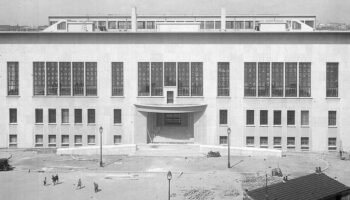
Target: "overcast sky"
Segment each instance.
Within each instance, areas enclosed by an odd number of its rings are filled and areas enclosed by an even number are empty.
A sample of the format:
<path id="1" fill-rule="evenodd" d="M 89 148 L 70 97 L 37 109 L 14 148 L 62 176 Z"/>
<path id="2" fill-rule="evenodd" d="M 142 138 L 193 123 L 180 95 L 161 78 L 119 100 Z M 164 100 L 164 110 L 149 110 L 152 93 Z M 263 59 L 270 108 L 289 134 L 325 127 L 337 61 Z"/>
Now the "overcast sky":
<path id="1" fill-rule="evenodd" d="M 253 14 L 269 14 L 292 15 L 316 15 L 317 19 L 319 23 L 339 22 L 344 23 L 350 23 L 350 0 L 0 0 L 0 24 L 21 25 L 48 25 L 48 16 L 63 15 L 91 15 L 122 14 L 130 15 L 132 7 L 137 6 L 137 14 L 151 14 L 155 15 L 172 14 L 211 14 L 220 15 L 220 8 L 225 7 L 228 15 Z"/>

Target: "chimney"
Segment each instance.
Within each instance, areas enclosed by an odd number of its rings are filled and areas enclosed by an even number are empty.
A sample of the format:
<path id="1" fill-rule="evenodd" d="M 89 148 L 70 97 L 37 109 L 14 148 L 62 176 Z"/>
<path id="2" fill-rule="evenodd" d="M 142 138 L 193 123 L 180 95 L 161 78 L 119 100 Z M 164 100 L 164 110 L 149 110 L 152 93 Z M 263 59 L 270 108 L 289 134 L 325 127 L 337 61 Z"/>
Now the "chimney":
<path id="1" fill-rule="evenodd" d="M 132 10 L 131 20 L 131 24 L 132 32 L 136 32 L 137 30 L 137 20 L 136 7 L 133 7 Z"/>
<path id="2" fill-rule="evenodd" d="M 221 31 L 224 31 L 222 32 L 226 31 L 226 9 L 225 8 L 221 8 Z"/>

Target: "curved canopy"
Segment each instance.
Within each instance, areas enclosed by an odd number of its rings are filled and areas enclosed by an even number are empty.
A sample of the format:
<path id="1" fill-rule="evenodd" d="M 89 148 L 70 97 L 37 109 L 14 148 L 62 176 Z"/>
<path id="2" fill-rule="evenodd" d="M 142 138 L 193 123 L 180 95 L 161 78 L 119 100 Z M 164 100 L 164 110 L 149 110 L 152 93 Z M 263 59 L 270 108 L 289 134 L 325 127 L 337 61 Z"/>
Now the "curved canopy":
<path id="1" fill-rule="evenodd" d="M 207 105 L 206 104 L 202 105 L 198 104 L 142 104 L 144 105 L 138 104 L 134 104 L 137 110 L 143 112 L 162 113 L 187 113 L 204 111 L 205 110 Z"/>

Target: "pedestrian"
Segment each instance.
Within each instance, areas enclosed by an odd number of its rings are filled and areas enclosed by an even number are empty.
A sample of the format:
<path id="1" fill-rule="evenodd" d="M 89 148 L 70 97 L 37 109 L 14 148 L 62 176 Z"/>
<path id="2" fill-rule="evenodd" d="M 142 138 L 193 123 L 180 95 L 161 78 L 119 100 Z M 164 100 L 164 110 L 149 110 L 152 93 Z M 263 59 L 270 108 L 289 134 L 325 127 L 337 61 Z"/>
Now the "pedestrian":
<path id="1" fill-rule="evenodd" d="M 43 183 L 44 187 L 45 185 L 46 187 L 47 181 L 45 176 Z"/>
<path id="2" fill-rule="evenodd" d="M 56 179 L 56 183 L 59 183 L 59 179 L 58 174 L 56 174 L 55 179 Z"/>
<path id="3" fill-rule="evenodd" d="M 54 175 L 52 175 L 52 182 L 55 187 L 56 181 L 56 179 Z"/>
<path id="4" fill-rule="evenodd" d="M 81 179 L 79 178 L 77 186 L 77 188 L 81 189 L 82 186 Z"/>
<path id="5" fill-rule="evenodd" d="M 94 190 L 96 194 L 99 190 L 98 185 L 98 184 L 94 182 Z"/>

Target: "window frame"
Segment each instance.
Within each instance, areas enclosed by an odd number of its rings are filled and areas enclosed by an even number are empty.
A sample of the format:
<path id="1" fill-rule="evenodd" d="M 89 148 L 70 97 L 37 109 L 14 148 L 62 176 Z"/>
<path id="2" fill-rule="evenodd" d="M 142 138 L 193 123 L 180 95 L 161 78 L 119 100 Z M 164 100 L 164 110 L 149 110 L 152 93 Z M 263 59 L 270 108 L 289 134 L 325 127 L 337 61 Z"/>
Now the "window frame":
<path id="1" fill-rule="evenodd" d="M 122 109 L 118 108 L 114 109 L 113 110 L 113 124 L 116 125 L 121 125 L 122 123 Z M 116 118 L 118 115 L 120 120 L 115 120 L 119 118 Z"/>
<path id="2" fill-rule="evenodd" d="M 255 124 L 255 114 L 254 110 L 246 110 L 246 126 L 254 126 Z M 249 114 L 249 113 L 253 115 L 251 117 Z M 248 122 L 252 122 L 253 123 L 248 123 Z M 252 121 L 250 120 L 251 118 L 252 120 Z"/>
<path id="3" fill-rule="evenodd" d="M 228 110 L 226 109 L 220 109 L 219 112 L 219 125 L 222 126 L 227 126 L 228 124 Z"/>
<path id="4" fill-rule="evenodd" d="M 18 113 L 17 108 L 9 108 L 9 124 L 17 124 L 18 122 Z"/>
<path id="5" fill-rule="evenodd" d="M 19 62 L 15 61 L 17 62 L 7 62 L 7 95 L 10 96 L 19 96 Z M 12 66 L 14 69 L 9 70 Z M 15 88 L 13 89 L 9 89 L 11 88 Z M 12 92 L 14 90 L 13 94 Z M 12 74 L 13 73 L 15 74 Z"/>
<path id="6" fill-rule="evenodd" d="M 75 108 L 74 111 L 74 124 L 82 124 L 83 122 L 83 109 L 77 108 Z M 79 119 L 79 115 L 78 117 L 79 112 L 80 110 L 80 120 L 76 120 Z"/>
<path id="7" fill-rule="evenodd" d="M 48 111 L 48 124 L 57 124 L 57 113 L 55 108 L 49 108 Z M 51 116 L 52 117 L 55 116 L 54 117 L 52 120 Z M 52 113 L 50 112 L 54 112 L 54 114 Z"/>
<path id="8" fill-rule="evenodd" d="M 296 126 L 296 124 L 295 121 L 296 123 L 295 116 L 295 110 L 287 110 L 287 126 Z M 293 122 L 294 123 L 290 123 L 289 119 L 290 120 L 289 116 L 290 118 L 289 114 L 292 113 L 293 113 L 293 120 L 292 118 Z"/>
<path id="9" fill-rule="evenodd" d="M 87 124 L 92 125 L 96 124 L 96 109 L 87 109 Z M 93 121 L 90 121 L 91 120 Z"/>
<path id="10" fill-rule="evenodd" d="M 42 108 L 36 108 L 35 111 L 35 124 L 44 124 L 44 112 Z M 39 115 L 39 116 L 41 120 L 38 120 L 38 113 Z"/>
<path id="11" fill-rule="evenodd" d="M 260 126 L 268 126 L 268 110 L 260 110 Z"/>
<path id="12" fill-rule="evenodd" d="M 328 127 L 337 127 L 337 111 L 335 110 L 329 110 L 328 113 Z M 333 115 L 334 117 L 332 120 L 331 116 L 332 117 Z M 330 122 L 334 121 L 334 124 Z M 331 115 L 332 113 L 332 116 Z"/>

